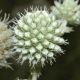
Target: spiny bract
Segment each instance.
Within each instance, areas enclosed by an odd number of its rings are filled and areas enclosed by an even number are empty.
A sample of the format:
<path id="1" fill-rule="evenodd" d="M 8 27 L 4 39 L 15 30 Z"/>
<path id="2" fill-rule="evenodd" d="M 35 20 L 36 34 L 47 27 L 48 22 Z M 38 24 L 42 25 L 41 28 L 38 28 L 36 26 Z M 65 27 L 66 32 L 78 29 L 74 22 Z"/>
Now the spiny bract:
<path id="1" fill-rule="evenodd" d="M 7 16 L 5 13 L 4 19 L 0 19 L 0 66 L 8 67 L 8 65 L 6 59 L 9 55 L 9 50 L 11 46 L 11 41 L 12 31 L 9 29 L 8 28 L 9 20 L 8 22 L 9 18 L 9 14 L 7 18 Z"/>
<path id="2" fill-rule="evenodd" d="M 26 60 L 28 59 L 30 64 L 30 66 L 35 67 L 35 65 L 39 63 L 43 66 L 46 63 L 44 62 L 48 60 L 46 59 L 50 60 L 51 63 L 53 58 L 54 59 L 55 59 L 54 56 L 57 53 L 62 53 L 63 51 L 59 45 L 65 44 L 67 43 L 66 40 L 64 40 L 61 36 L 65 33 L 67 33 L 71 31 L 71 28 L 70 28 L 66 26 L 67 22 L 63 20 L 56 20 L 55 16 L 51 16 L 46 10 L 41 11 L 43 10 L 34 10 L 31 12 L 26 11 L 26 14 L 22 16 L 21 17 L 19 13 L 20 19 L 18 20 L 16 20 L 16 22 L 14 30 L 15 36 L 13 38 L 15 47 L 13 48 L 16 49 L 16 52 L 21 53 L 22 63 Z"/>
<path id="3" fill-rule="evenodd" d="M 73 25 L 76 24 L 80 24 L 80 5 L 78 5 L 79 0 L 59 0 L 59 2 L 57 1 L 55 1 L 55 6 L 53 6 L 51 7 L 52 11 L 53 12 L 51 13 L 56 15 L 58 19 L 64 19 L 68 21 L 68 23 Z M 63 1 L 63 3 L 60 2 Z"/>

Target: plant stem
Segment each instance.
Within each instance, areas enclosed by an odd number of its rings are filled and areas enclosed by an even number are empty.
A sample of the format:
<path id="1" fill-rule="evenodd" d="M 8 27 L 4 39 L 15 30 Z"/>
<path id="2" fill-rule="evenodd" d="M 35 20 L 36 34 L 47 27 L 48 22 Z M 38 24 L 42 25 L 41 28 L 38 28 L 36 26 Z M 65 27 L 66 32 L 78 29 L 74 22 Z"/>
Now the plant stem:
<path id="1" fill-rule="evenodd" d="M 36 79 L 40 76 L 39 75 L 37 72 L 33 72 L 32 75 L 32 80 L 38 80 Z"/>

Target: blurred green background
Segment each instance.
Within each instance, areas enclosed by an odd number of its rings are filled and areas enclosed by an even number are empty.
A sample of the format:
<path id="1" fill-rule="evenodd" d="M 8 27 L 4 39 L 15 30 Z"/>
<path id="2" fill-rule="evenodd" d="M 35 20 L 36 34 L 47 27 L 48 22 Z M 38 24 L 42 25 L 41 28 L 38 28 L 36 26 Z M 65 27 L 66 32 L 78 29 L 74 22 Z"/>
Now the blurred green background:
<path id="1" fill-rule="evenodd" d="M 75 31 L 69 34 L 65 34 L 64 37 L 66 40 L 67 38 L 70 44 L 66 46 L 62 46 L 63 49 L 66 50 L 64 55 L 60 55 L 62 56 L 58 55 L 56 57 L 56 62 L 54 62 L 54 63 L 51 67 L 51 65 L 47 63 L 45 67 L 44 68 L 43 70 L 42 68 L 42 74 L 38 80 L 80 80 L 80 25 L 78 26 L 74 26 L 74 29 Z M 19 12 L 24 12 L 25 7 L 26 9 L 30 7 L 31 6 L 43 6 L 41 7 L 47 6 L 47 8 L 51 8 L 49 7 L 51 6 L 55 3 L 54 2 L 53 0 L 0 0 L 0 9 L 4 10 L 3 11 L 2 13 L 10 13 L 11 14 L 11 18 L 15 17 L 18 11 Z M 12 59 L 11 61 L 13 61 L 13 62 L 12 66 L 14 70 L 9 69 L 5 68 L 0 68 L 0 80 L 15 80 L 15 79 L 18 75 L 23 78 L 28 77 L 29 73 L 28 66 L 25 70 L 24 68 L 29 65 L 27 63 L 25 66 L 21 66 L 14 61 Z M 0 16 L 4 16 L 2 14 Z"/>

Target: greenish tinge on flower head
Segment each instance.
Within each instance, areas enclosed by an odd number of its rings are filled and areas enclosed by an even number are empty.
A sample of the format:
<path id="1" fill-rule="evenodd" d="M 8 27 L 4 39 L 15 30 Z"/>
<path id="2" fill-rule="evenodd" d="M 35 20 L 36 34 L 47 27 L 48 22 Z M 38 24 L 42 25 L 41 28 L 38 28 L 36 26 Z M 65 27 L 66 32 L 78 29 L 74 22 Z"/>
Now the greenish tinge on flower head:
<path id="1" fill-rule="evenodd" d="M 65 40 L 61 37 L 65 34 L 63 33 L 68 33 L 73 30 L 65 25 L 67 25 L 67 22 L 63 20 L 56 20 L 55 16 L 52 15 L 52 16 L 45 10 L 34 10 L 31 12 L 26 11 L 26 14 L 22 16 L 21 17 L 19 13 L 20 19 L 18 20 L 16 20 L 15 29 L 14 27 L 14 32 L 15 36 L 13 37 L 14 43 L 14 47 L 15 45 L 14 49 L 16 49 L 16 52 L 19 53 L 20 53 L 20 58 L 22 58 L 22 64 L 25 60 L 29 60 L 29 63 L 31 67 L 35 67 L 35 65 L 37 65 L 39 63 L 43 66 L 47 60 L 50 60 L 51 63 L 54 58 L 55 60 L 54 55 L 56 55 L 56 53 L 63 53 L 63 51 L 60 46 L 60 45 L 65 44 L 67 44 L 66 40 Z"/>
<path id="2" fill-rule="evenodd" d="M 51 7 L 52 11 L 52 14 L 55 14 L 58 19 L 64 19 L 68 21 L 68 23 L 73 25 L 76 24 L 80 24 L 80 5 L 78 4 L 79 0 L 61 0 L 58 2 L 59 1 L 55 1 L 55 6 L 53 6 Z M 60 2 L 63 1 L 62 3 Z"/>
<path id="3" fill-rule="evenodd" d="M 9 18 L 9 14 L 8 17 L 6 13 L 4 16 L 4 19 L 0 19 L 0 66 L 7 67 L 9 67 L 8 62 L 7 64 L 6 58 L 9 57 L 9 50 L 11 46 L 11 41 L 12 31 L 9 29 L 8 28 L 9 20 L 8 22 Z"/>

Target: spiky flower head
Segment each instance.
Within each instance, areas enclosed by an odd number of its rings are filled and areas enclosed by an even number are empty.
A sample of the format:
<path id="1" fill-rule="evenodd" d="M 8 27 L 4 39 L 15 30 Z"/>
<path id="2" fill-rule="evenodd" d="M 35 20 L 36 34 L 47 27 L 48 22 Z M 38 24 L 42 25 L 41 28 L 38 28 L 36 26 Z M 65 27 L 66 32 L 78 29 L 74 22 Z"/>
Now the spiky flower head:
<path id="1" fill-rule="evenodd" d="M 78 4 L 79 0 L 59 0 L 59 2 L 57 1 L 55 1 L 55 6 L 53 6 L 51 7 L 52 11 L 52 13 L 56 15 L 58 19 L 63 19 L 67 20 L 69 24 L 74 24 L 72 25 L 76 24 L 80 24 L 80 5 Z M 61 2 L 62 2 L 62 3 L 61 4 Z"/>
<path id="2" fill-rule="evenodd" d="M 29 63 L 31 67 L 35 67 L 35 64 L 36 66 L 39 62 L 42 66 L 45 64 L 45 61 L 50 60 L 51 63 L 53 58 L 54 59 L 55 59 L 54 56 L 56 53 L 60 53 L 63 52 L 63 51 L 59 45 L 65 44 L 67 43 L 66 40 L 63 39 L 62 36 L 64 33 L 67 33 L 71 31 L 71 28 L 70 28 L 66 26 L 67 22 L 63 20 L 56 20 L 55 16 L 51 16 L 48 12 L 49 11 L 43 10 L 44 11 L 40 10 L 34 10 L 31 12 L 26 11 L 26 14 L 22 16 L 21 17 L 19 13 L 20 19 L 18 20 L 16 20 L 16 22 L 14 30 L 15 36 L 13 38 L 15 47 L 14 47 L 16 50 L 16 52 L 20 53 L 21 56 L 19 57 L 22 58 L 22 64 L 25 60 L 29 60 Z"/>
<path id="3" fill-rule="evenodd" d="M 11 41 L 12 31 L 9 29 L 8 28 L 9 20 L 8 22 L 9 18 L 9 14 L 8 17 L 6 13 L 4 16 L 4 19 L 0 19 L 0 66 L 3 66 L 8 67 L 8 65 L 6 59 L 9 55 L 9 50 L 11 46 Z"/>

